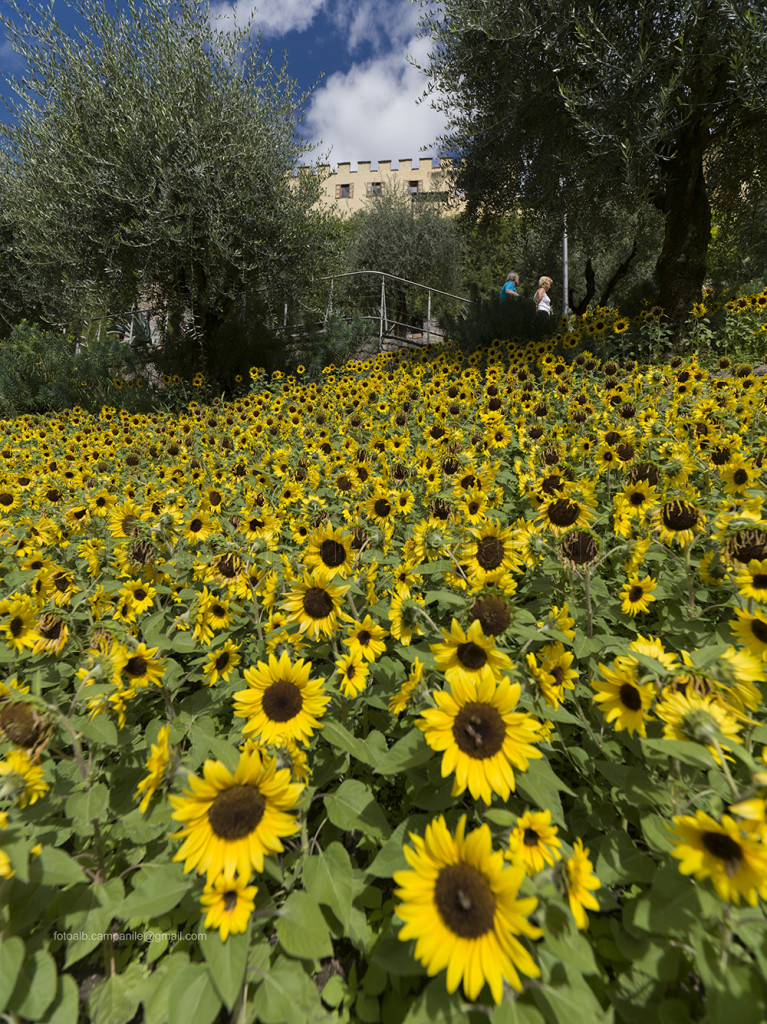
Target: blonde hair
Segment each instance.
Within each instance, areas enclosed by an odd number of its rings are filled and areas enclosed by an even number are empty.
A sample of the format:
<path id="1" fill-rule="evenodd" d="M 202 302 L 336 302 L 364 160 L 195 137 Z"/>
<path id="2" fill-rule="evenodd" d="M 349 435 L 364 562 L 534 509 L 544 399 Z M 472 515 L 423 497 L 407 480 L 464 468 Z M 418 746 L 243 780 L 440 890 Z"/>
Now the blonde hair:
<path id="1" fill-rule="evenodd" d="M 553 285 L 553 280 L 547 276 L 543 276 L 539 279 L 538 286 L 540 289 L 546 285 L 550 287 Z"/>

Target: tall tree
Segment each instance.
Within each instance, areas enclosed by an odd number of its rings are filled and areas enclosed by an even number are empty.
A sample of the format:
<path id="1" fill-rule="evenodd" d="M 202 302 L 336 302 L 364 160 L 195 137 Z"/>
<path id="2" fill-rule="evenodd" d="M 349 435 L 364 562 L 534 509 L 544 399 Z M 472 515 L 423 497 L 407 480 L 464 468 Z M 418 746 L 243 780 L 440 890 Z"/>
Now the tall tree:
<path id="1" fill-rule="evenodd" d="M 321 250 L 321 215 L 312 208 L 319 195 L 319 178 L 310 172 L 291 177 L 307 150 L 298 133 L 302 100 L 284 69 L 275 71 L 247 23 L 238 28 L 214 22 L 207 4 L 191 0 L 131 0 L 107 7 L 105 0 L 66 0 L 82 26 L 76 35 L 67 35 L 54 18 L 52 0 L 7 0 L 2 20 L 15 52 L 25 60 L 26 72 L 13 82 L 15 119 L 0 128 L 0 191 L 14 259 L 26 270 L 50 321 L 74 320 L 95 295 L 105 313 L 129 309 L 141 299 L 164 307 L 172 331 L 191 313 L 207 360 L 219 326 L 251 296 L 275 308 L 310 275 Z"/>
<path id="2" fill-rule="evenodd" d="M 424 11 L 421 28 L 434 39 L 426 68 L 432 101 L 448 114 L 448 130 L 441 144 L 465 158 L 460 180 L 473 209 L 564 208 L 594 217 L 606 203 L 652 204 L 664 217 L 664 238 L 656 266 L 660 300 L 674 325 L 679 326 L 702 291 L 711 229 L 711 199 L 724 209 L 750 200 L 767 185 L 767 5 L 736 0 L 658 0 L 638 2 L 567 0 L 557 6 L 538 0 L 520 0 L 511 8 L 502 0 L 443 0 L 438 9 Z"/>

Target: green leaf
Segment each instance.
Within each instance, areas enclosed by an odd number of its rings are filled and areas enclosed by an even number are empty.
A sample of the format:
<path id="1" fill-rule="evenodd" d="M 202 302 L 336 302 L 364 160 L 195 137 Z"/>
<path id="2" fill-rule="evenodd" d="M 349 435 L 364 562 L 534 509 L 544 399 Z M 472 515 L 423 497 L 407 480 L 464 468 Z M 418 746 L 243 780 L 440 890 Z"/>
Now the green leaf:
<path id="1" fill-rule="evenodd" d="M 290 956 L 312 960 L 332 955 L 333 948 L 329 930 L 319 906 L 308 893 L 298 890 L 291 893 L 281 908 L 277 926 L 278 939 L 284 951 Z"/>
<path id="2" fill-rule="evenodd" d="M 323 723 L 322 736 L 335 748 L 349 754 L 362 763 L 372 766 L 375 762 L 372 754 L 365 742 L 356 737 L 337 721 L 329 719 Z"/>
<path id="3" fill-rule="evenodd" d="M 111 748 L 118 744 L 118 733 L 114 722 L 105 715 L 100 715 L 93 719 L 83 716 L 78 716 L 72 720 L 78 732 L 91 741 Z"/>
<path id="4" fill-rule="evenodd" d="M 77 1024 L 79 1017 L 79 993 L 77 983 L 70 974 L 62 974 L 57 980 L 57 988 L 55 1000 L 42 1018 L 42 1024 Z"/>
<path id="5" fill-rule="evenodd" d="M 667 865 L 658 870 L 654 878 L 652 888 L 630 907 L 633 911 L 632 922 L 636 928 L 659 935 L 686 936 L 699 921 L 701 910 L 695 884 L 692 880 L 681 875 L 675 865 Z"/>
<path id="6" fill-rule="evenodd" d="M 66 802 L 65 813 L 68 818 L 84 822 L 89 822 L 102 819 L 107 808 L 109 800 L 109 791 L 105 785 L 97 783 L 89 790 L 73 794 Z"/>
<path id="7" fill-rule="evenodd" d="M 551 904 L 546 907 L 542 925 L 544 936 L 545 948 L 562 962 L 570 965 L 581 974 L 595 974 L 599 972 L 590 943 L 577 928 L 571 914 L 562 907 Z"/>
<path id="8" fill-rule="evenodd" d="M 715 760 L 705 747 L 697 743 L 678 740 L 648 739 L 640 739 L 640 745 L 647 758 L 655 761 L 660 760 L 664 762 L 675 757 L 684 763 L 697 767 L 709 768 L 717 766 Z"/>
<path id="9" fill-rule="evenodd" d="M 133 891 L 127 896 L 120 907 L 118 916 L 125 921 L 136 919 L 148 920 L 176 907 L 180 901 L 191 889 L 191 881 L 188 875 L 184 875 L 181 865 L 177 863 L 147 865 L 141 871 L 141 877 Z"/>
<path id="10" fill-rule="evenodd" d="M 62 850 L 52 847 L 44 846 L 39 855 L 30 859 L 29 866 L 29 876 L 31 881 L 47 885 L 53 885 L 62 886 L 85 881 L 86 877 L 81 866 Z"/>
<path id="11" fill-rule="evenodd" d="M 170 985 L 167 1024 L 212 1024 L 221 1010 L 221 1001 L 210 978 L 209 970 L 201 964 L 189 963 L 176 973 Z"/>
<path id="12" fill-rule="evenodd" d="M 534 1006 L 521 1002 L 519 998 L 507 1000 L 496 1006 L 489 1016 L 490 1024 L 546 1024 L 542 1015 Z"/>
<path id="13" fill-rule="evenodd" d="M 169 1003 L 171 987 L 176 976 L 190 961 L 187 952 L 175 952 L 162 959 L 151 975 L 152 987 L 143 1000 L 145 1019 L 145 1024 L 167 1024 L 169 1012 Z"/>
<path id="14" fill-rule="evenodd" d="M 235 935 L 229 935 L 226 941 L 222 942 L 219 932 L 214 929 L 208 930 L 199 944 L 209 968 L 210 977 L 219 996 L 230 1012 L 240 991 L 245 975 L 250 937 L 250 926 L 245 932 Z"/>
<path id="15" fill-rule="evenodd" d="M 645 814 L 641 820 L 641 828 L 648 845 L 653 849 L 665 854 L 672 849 L 674 844 L 672 831 L 669 826 L 670 822 L 659 814 Z"/>
<path id="16" fill-rule="evenodd" d="M 391 878 L 395 871 L 408 868 L 403 849 L 410 831 L 421 835 L 430 818 L 424 815 L 415 815 L 401 821 L 381 848 L 379 852 L 370 865 L 366 869 L 368 874 L 378 878 Z"/>
<path id="17" fill-rule="evenodd" d="M 603 1010 L 594 992 L 578 971 L 568 964 L 562 962 L 551 952 L 541 948 L 539 955 L 544 980 L 532 990 L 533 999 L 545 1017 L 547 1024 L 571 1024 L 575 1021 L 587 1021 L 591 1024 L 607 1024 L 613 1020 L 612 1012 Z"/>
<path id="18" fill-rule="evenodd" d="M 405 736 L 396 742 L 378 762 L 373 767 L 378 774 L 384 775 L 397 774 L 419 766 L 434 757 L 434 752 L 426 743 L 421 730 L 414 728 Z"/>
<path id="19" fill-rule="evenodd" d="M 21 967 L 24 960 L 25 947 L 22 939 L 17 936 L 11 936 L 3 939 L 0 945 L 0 1012 L 5 1009 L 20 975 Z"/>
<path id="20" fill-rule="evenodd" d="M 574 795 L 571 791 L 556 775 L 545 757 L 530 762 L 525 772 L 515 772 L 517 791 L 526 799 L 532 802 L 541 810 L 551 810 L 552 820 L 564 825 L 564 816 L 559 791 Z"/>
<path id="21" fill-rule="evenodd" d="M 55 1000 L 57 991 L 57 969 L 52 956 L 45 950 L 40 950 L 24 960 L 11 996 L 7 1004 L 7 1009 L 24 1019 L 35 1022 L 40 1020 Z"/>
<path id="22" fill-rule="evenodd" d="M 328 816 L 333 824 L 344 830 L 357 829 L 378 840 L 389 838 L 392 831 L 383 809 L 375 800 L 369 788 L 358 779 L 346 779 L 335 793 L 326 795 L 323 799 Z"/>
<path id="23" fill-rule="evenodd" d="M 264 971 L 263 981 L 257 987 L 254 994 L 251 1009 L 254 1018 L 262 1024 L 311 1024 L 327 1019 L 321 1004 L 319 995 L 312 979 L 307 975 L 298 961 L 279 957 L 272 966 Z"/>
<path id="24" fill-rule="evenodd" d="M 348 928 L 352 905 L 353 891 L 352 864 L 348 853 L 340 843 L 334 841 L 324 850 L 320 849 L 319 853 L 306 858 L 303 867 L 303 883 L 306 890 L 317 903 L 326 905 L 331 909 L 342 926 Z"/>
<path id="25" fill-rule="evenodd" d="M 651 857 L 636 848 L 631 839 L 625 831 L 619 830 L 604 838 L 600 846 L 595 871 L 603 885 L 614 885 L 619 883 L 650 882 L 655 873 L 656 866 Z"/>
<path id="26" fill-rule="evenodd" d="M 135 961 L 121 974 L 112 975 L 93 989 L 88 998 L 89 1017 L 94 1024 L 125 1024 L 133 1018 L 140 1003 L 151 986 L 147 968 Z"/>

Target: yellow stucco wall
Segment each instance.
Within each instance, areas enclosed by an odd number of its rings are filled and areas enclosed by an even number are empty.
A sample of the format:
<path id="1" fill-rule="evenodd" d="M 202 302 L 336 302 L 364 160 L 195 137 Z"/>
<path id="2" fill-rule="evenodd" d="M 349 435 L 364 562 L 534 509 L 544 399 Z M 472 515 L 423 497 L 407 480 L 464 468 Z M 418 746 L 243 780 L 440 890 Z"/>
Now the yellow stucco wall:
<path id="1" fill-rule="evenodd" d="M 419 201 L 450 201 L 449 212 L 456 212 L 461 206 L 448 179 L 454 162 L 445 158 L 438 165 L 433 167 L 431 158 L 419 160 L 399 159 L 397 168 L 392 168 L 392 160 L 379 160 L 377 169 L 371 170 L 371 161 L 358 161 L 356 170 L 352 170 L 350 162 L 340 162 L 334 172 L 329 165 L 320 165 L 319 172 L 323 179 L 321 204 L 344 217 L 364 208 L 366 198 L 385 185 L 411 195 Z"/>

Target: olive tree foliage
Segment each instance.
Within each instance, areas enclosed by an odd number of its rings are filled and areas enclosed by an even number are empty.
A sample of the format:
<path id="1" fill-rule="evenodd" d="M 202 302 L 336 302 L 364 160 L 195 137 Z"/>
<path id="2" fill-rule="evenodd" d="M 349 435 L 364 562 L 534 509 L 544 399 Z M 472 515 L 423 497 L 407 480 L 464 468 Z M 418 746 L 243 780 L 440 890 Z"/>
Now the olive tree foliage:
<path id="1" fill-rule="evenodd" d="M 598 233 L 601 211 L 612 207 L 657 209 L 663 219 L 663 236 L 656 264 L 659 298 L 674 325 L 681 324 L 703 287 L 711 228 L 711 205 L 734 209 L 764 193 L 767 146 L 767 5 L 739 0 L 657 0 L 642 2 L 567 0 L 555 5 L 538 0 L 520 0 L 511 8 L 501 0 L 444 0 L 437 9 L 423 8 L 421 27 L 434 40 L 426 65 L 432 102 L 447 113 L 448 127 L 441 145 L 465 158 L 457 183 L 466 190 L 471 210 L 544 210 L 579 218 Z"/>
<path id="2" fill-rule="evenodd" d="M 384 183 L 381 193 L 367 198 L 364 207 L 349 220 L 346 248 L 346 271 L 374 270 L 453 294 L 460 294 L 462 285 L 463 244 L 457 222 L 445 210 L 442 203 L 403 193 L 393 184 Z M 402 323 L 408 323 L 414 313 L 422 316 L 425 311 L 424 294 L 401 283 L 387 281 L 386 288 L 391 307 L 389 314 Z M 363 288 L 368 291 L 371 303 L 379 302 L 380 280 L 357 282 L 358 300 Z"/>
<path id="3" fill-rule="evenodd" d="M 96 303 L 104 313 L 129 310 L 139 301 L 161 308 L 168 333 L 165 345 L 201 343 L 184 356 L 201 356 L 203 366 L 215 360 L 216 331 L 246 310 L 246 318 L 278 309 L 321 259 L 324 241 L 323 218 L 314 207 L 321 188 L 316 172 L 295 173 L 308 149 L 298 135 L 302 102 L 284 69 L 276 70 L 247 23 L 235 28 L 212 21 L 208 5 L 194 0 L 131 0 L 108 8 L 103 0 L 66 0 L 82 27 L 69 36 L 55 20 L 52 1 L 6 0 L 1 18 L 13 49 L 25 62 L 25 72 L 11 81 L 13 120 L 0 128 L 0 174 L 4 228 L 12 250 L 9 256 L 30 285 L 49 322 L 75 321 Z"/>

